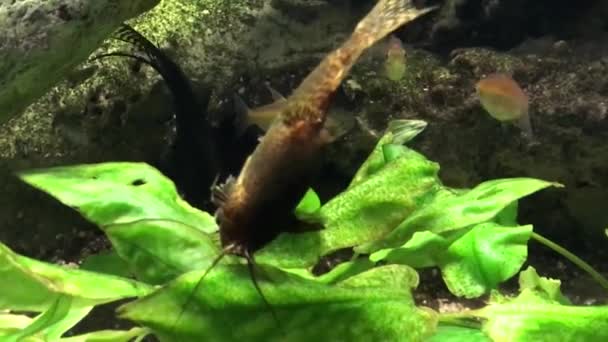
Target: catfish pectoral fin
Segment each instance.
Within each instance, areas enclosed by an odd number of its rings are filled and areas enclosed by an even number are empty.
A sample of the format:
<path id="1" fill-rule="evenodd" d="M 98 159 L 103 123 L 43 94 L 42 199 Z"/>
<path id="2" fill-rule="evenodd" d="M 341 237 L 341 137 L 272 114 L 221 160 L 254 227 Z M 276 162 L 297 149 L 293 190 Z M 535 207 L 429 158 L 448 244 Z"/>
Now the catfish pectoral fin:
<path id="1" fill-rule="evenodd" d="M 336 111 L 329 114 L 321 131 L 321 139 L 326 143 L 331 143 L 337 140 L 345 135 L 352 130 L 355 125 L 356 121 L 354 117 L 351 113 L 339 111 Z"/>
<path id="2" fill-rule="evenodd" d="M 226 201 L 233 189 L 236 178 L 230 175 L 223 184 L 216 184 L 217 178 L 211 188 L 211 202 L 218 207 L 222 207 Z"/>
<path id="3" fill-rule="evenodd" d="M 249 114 L 251 110 L 243 100 L 240 96 L 235 93 L 233 96 L 233 103 L 235 114 L 234 120 L 234 124 L 236 131 L 236 138 L 241 137 L 247 130 L 251 124 L 249 118 Z"/>

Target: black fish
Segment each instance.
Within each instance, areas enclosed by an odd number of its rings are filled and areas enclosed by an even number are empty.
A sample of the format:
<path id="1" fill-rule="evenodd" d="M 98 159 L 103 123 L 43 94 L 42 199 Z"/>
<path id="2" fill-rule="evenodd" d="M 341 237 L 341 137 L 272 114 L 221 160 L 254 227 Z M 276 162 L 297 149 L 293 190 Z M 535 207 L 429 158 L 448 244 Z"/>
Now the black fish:
<path id="1" fill-rule="evenodd" d="M 210 91 L 202 96 L 196 94 L 189 79 L 180 67 L 168 56 L 142 35 L 127 24 L 123 24 L 111 37 L 131 44 L 137 48 L 140 55 L 122 52 L 113 52 L 95 56 L 91 60 L 115 56 L 131 58 L 150 66 L 161 75 L 172 96 L 175 119 L 175 137 L 166 157 L 157 166 L 164 173 L 175 182 L 178 188 L 188 202 L 193 205 L 205 209 L 210 209 L 210 198 L 211 186 L 221 171 L 220 135 L 218 129 L 211 124 L 206 112 Z"/>

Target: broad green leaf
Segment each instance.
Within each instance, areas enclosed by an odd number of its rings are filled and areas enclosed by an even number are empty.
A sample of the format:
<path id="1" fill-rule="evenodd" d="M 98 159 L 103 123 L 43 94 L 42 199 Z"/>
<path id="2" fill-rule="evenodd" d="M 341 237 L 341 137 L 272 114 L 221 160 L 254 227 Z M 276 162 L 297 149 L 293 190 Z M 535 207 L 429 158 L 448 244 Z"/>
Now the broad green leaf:
<path id="1" fill-rule="evenodd" d="M 411 289 L 415 289 L 419 283 L 419 275 L 414 269 L 403 265 L 389 265 L 370 269 L 369 271 L 363 272 L 355 276 L 347 278 L 337 284 L 339 287 L 362 288 L 381 288 L 386 286 L 398 289 L 404 288 Z M 407 301 L 414 304 L 413 298 L 411 295 L 407 297 Z"/>
<path id="2" fill-rule="evenodd" d="M 473 189 L 453 196 L 445 196 L 439 197 L 413 213 L 383 239 L 365 244 L 355 249 L 358 253 L 371 253 L 381 249 L 398 247 L 408 241 L 416 231 L 429 231 L 437 233 L 460 229 L 495 219 L 497 215 L 513 202 L 525 196 L 550 186 L 561 186 L 558 184 L 530 178 L 514 178 L 493 180 L 482 183 Z"/>
<path id="3" fill-rule="evenodd" d="M 57 320 L 52 324 L 48 325 L 42 332 L 46 339 L 52 341 L 59 339 L 59 337 L 63 336 L 67 331 L 73 327 L 85 317 L 86 317 L 93 308 L 93 306 L 84 306 L 80 305 L 76 302 L 72 301 L 72 302 L 66 314 L 61 316 L 57 316 Z"/>
<path id="4" fill-rule="evenodd" d="M 447 252 L 442 258 L 440 266 L 443 278 L 451 293 L 468 298 L 476 298 L 496 288 L 498 284 L 510 278 L 518 272 L 527 258 L 527 243 L 532 233 L 532 225 L 517 227 L 502 227 L 494 223 L 484 223 L 476 226 L 449 246 Z"/>
<path id="5" fill-rule="evenodd" d="M 24 315 L 13 314 L 5 313 L 0 313 L 0 330 L 7 329 L 15 329 L 13 328 L 21 329 L 25 327 L 31 323 L 32 319 L 31 317 Z"/>
<path id="6" fill-rule="evenodd" d="M 60 295 L 55 298 L 53 303 L 49 308 L 39 315 L 27 326 L 25 328 L 8 335 L 4 337 L 6 342 L 17 342 L 40 333 L 43 335 L 41 332 L 49 328 L 53 329 L 48 339 L 53 340 L 59 337 L 67 330 L 73 326 L 77 322 L 85 316 L 92 307 L 88 307 L 88 311 L 84 312 L 84 315 L 80 315 L 74 323 L 71 319 L 65 323 L 61 321 L 69 315 L 72 304 L 72 298 L 67 296 Z M 44 336 L 45 340 L 48 336 Z"/>
<path id="7" fill-rule="evenodd" d="M 371 269 L 376 265 L 367 258 L 361 258 L 356 260 L 352 261 L 345 262 L 338 265 L 332 269 L 327 273 L 313 279 L 328 284 L 333 284 L 338 283 L 358 274 L 362 273 Z M 417 287 L 417 281 L 410 286 L 413 288 Z M 417 278 L 417 273 L 414 271 L 412 272 Z"/>
<path id="8" fill-rule="evenodd" d="M 173 183 L 154 168 L 144 163 L 112 162 L 107 163 L 71 166 L 27 171 L 20 174 L 21 179 L 33 186 L 48 193 L 63 203 L 77 210 L 86 218 L 94 223 L 103 227 L 108 225 L 130 223 L 147 219 L 161 219 L 179 222 L 196 228 L 207 233 L 218 231 L 215 221 L 211 215 L 193 208 L 180 198 Z"/>
<path id="9" fill-rule="evenodd" d="M 455 326 L 441 325 L 441 323 L 438 327 L 437 332 L 430 338 L 425 342 L 494 342 L 479 329 L 470 328 Z"/>
<path id="10" fill-rule="evenodd" d="M 46 342 L 49 340 L 45 340 L 43 337 L 35 336 L 31 336 L 23 338 L 17 341 L 15 341 L 13 337 L 11 337 L 14 331 L 13 330 L 7 331 L 2 331 L 0 328 L 0 340 L 4 342 Z"/>
<path id="11" fill-rule="evenodd" d="M 185 225 L 178 222 L 162 220 L 158 221 L 143 220 L 138 222 L 109 225 L 105 230 L 117 253 L 129 264 L 131 269 L 140 280 L 154 284 L 162 284 L 188 271 L 208 268 L 220 252 L 219 243 L 213 240 L 211 235 L 203 232 L 191 226 Z"/>
<path id="12" fill-rule="evenodd" d="M 404 154 L 407 153 L 407 148 L 403 146 L 399 145 L 391 144 L 386 144 L 382 146 L 383 155 L 385 163 L 386 164 L 391 162 L 396 159 L 400 157 Z"/>
<path id="13" fill-rule="evenodd" d="M 33 319 L 25 315 L 21 315 L 6 313 L 0 313 L 0 340 L 7 341 L 9 337 L 20 331 L 30 325 Z"/>
<path id="14" fill-rule="evenodd" d="M 308 190 L 296 208 L 295 211 L 296 216 L 302 219 L 305 219 L 311 216 L 314 216 L 321 207 L 321 203 L 320 199 L 316 193 L 313 189 L 308 189 Z"/>
<path id="15" fill-rule="evenodd" d="M 113 330 L 104 330 L 71 337 L 67 338 L 60 339 L 59 342 L 127 342 L 131 341 L 135 338 L 141 337 L 149 334 L 149 330 L 142 328 L 133 328 L 127 331 Z"/>
<path id="16" fill-rule="evenodd" d="M 326 284 L 334 284 L 343 281 L 348 278 L 369 270 L 373 268 L 376 265 L 367 258 L 358 258 L 358 259 L 341 263 L 336 266 L 326 273 L 316 277 L 309 269 L 304 269 L 300 268 L 296 269 L 282 269 L 283 271 L 300 276 L 300 277 L 312 280 Z"/>
<path id="17" fill-rule="evenodd" d="M 401 247 L 397 248 L 385 249 L 380 250 L 370 255 L 370 260 L 374 262 L 383 261 L 408 265 L 415 268 L 423 268 L 437 266 L 439 265 L 443 254 L 447 251 L 447 249 L 454 239 L 447 238 L 429 231 L 424 231 L 420 232 L 416 232 L 410 240 Z"/>
<path id="18" fill-rule="evenodd" d="M 156 284 L 165 282 L 187 271 L 207 267 L 219 252 L 219 245 L 212 239 L 210 234 L 217 231 L 217 226 L 213 217 L 190 206 L 179 197 L 172 182 L 151 166 L 141 163 L 106 163 L 100 164 L 73 166 L 30 171 L 21 174 L 21 178 L 28 183 L 54 196 L 64 203 L 78 210 L 88 219 L 101 226 L 111 240 L 118 255 L 127 262 L 129 268 L 139 279 Z"/>
<path id="19" fill-rule="evenodd" d="M 0 297 L 0 310 L 15 310 L 41 312 L 52 306 L 59 296 L 66 296 L 71 297 L 81 306 L 90 306 L 114 301 L 125 298 L 142 296 L 150 292 L 151 287 L 142 283 L 114 276 L 101 274 L 49 264 L 15 254 L 5 245 L 0 244 Z"/>
<path id="20" fill-rule="evenodd" d="M 389 123 L 387 131 L 379 140 L 374 149 L 356 173 L 353 178 L 348 188 L 358 184 L 386 165 L 387 162 L 385 150 L 385 145 L 394 145 L 388 149 L 399 154 L 398 150 L 393 147 L 402 145 L 411 140 L 426 128 L 427 122 L 420 120 L 394 120 Z M 389 153 L 388 156 L 391 161 L 397 155 Z"/>
<path id="21" fill-rule="evenodd" d="M 6 331 L 3 335 L 0 331 L 0 336 L 4 342 L 16 342 L 32 340 L 57 341 L 65 333 L 85 317 L 93 308 L 93 306 L 83 306 L 74 301 L 72 297 L 62 295 L 58 295 L 52 305 L 34 319 L 30 319 L 27 325 L 11 331 Z"/>
<path id="22" fill-rule="evenodd" d="M 328 285 L 305 279 L 267 267 L 256 272 L 261 289 L 280 322 L 275 321 L 270 308 L 266 305 L 252 284 L 248 270 L 244 265 L 221 265 L 211 271 L 197 290 L 193 292 L 203 273 L 199 271 L 188 273 L 148 296 L 125 305 L 119 309 L 120 315 L 152 329 L 162 341 L 307 341 L 316 340 L 325 341 L 350 340 L 373 341 L 379 340 L 394 341 L 421 341 L 434 331 L 436 320 L 435 313 L 418 309 L 414 306 L 409 287 L 412 277 L 410 268 L 399 266 L 380 267 L 350 278 L 346 284 Z"/>
<path id="23" fill-rule="evenodd" d="M 519 285 L 521 291 L 527 290 L 536 292 L 537 295 L 557 304 L 571 305 L 571 302 L 561 292 L 560 288 L 561 284 L 561 280 L 542 277 L 540 277 L 537 273 L 534 267 L 530 266 L 519 274 Z"/>
<path id="24" fill-rule="evenodd" d="M 518 208 L 518 201 L 514 201 L 497 214 L 493 221 L 500 225 L 505 226 L 518 226 L 517 220 Z"/>
<path id="25" fill-rule="evenodd" d="M 608 341 L 608 306 L 572 306 L 520 301 L 515 299 L 512 303 L 492 304 L 477 311 L 476 316 L 488 319 L 482 330 L 496 342 L 526 342 L 530 341 L 541 342 L 549 342 Z"/>
<path id="26" fill-rule="evenodd" d="M 127 278 L 131 276 L 128 263 L 123 259 L 113 250 L 111 250 L 88 256 L 84 260 L 80 266 L 80 269 L 96 272 L 119 276 Z"/>
<path id="27" fill-rule="evenodd" d="M 470 298 L 476 298 L 495 288 L 500 283 L 508 279 L 517 273 L 527 258 L 527 242 L 532 233 L 532 226 L 512 227 L 503 227 L 492 222 L 475 225 L 474 228 L 438 234 L 428 231 L 418 232 L 402 247 L 394 249 L 384 249 L 372 254 L 370 258 L 373 262 L 384 261 L 404 264 L 419 268 L 437 266 L 441 269 L 444 281 L 453 294 Z"/>
<path id="28" fill-rule="evenodd" d="M 403 154 L 361 182 L 340 194 L 321 207 L 318 215 L 325 226 L 321 231 L 293 234 L 282 234 L 262 250 L 256 253 L 256 259 L 261 262 L 285 268 L 304 268 L 314 265 L 322 255 L 344 248 L 356 246 L 365 242 L 378 239 L 390 232 L 412 212 L 430 198 L 441 187 L 437 176 L 438 165 L 428 160 L 420 154 L 404 147 Z"/>
<path id="29" fill-rule="evenodd" d="M 381 169 L 386 165 L 384 154 L 384 144 L 392 144 L 393 137 L 389 132 L 380 139 L 368 157 L 360 167 L 353 177 L 347 189 L 349 189 L 359 184 Z"/>

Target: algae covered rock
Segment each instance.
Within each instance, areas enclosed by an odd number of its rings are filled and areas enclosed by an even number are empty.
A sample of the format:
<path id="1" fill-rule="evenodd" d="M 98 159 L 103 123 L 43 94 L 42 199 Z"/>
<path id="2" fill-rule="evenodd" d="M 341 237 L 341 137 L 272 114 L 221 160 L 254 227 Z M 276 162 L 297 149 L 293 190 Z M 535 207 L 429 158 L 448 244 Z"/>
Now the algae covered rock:
<path id="1" fill-rule="evenodd" d="M 86 59 L 89 54 L 98 47 L 101 41 L 123 21 L 139 14 L 153 7 L 159 0 L 124 0 L 120 1 L 100 0 L 51 0 L 29 1 L 18 0 L 0 2 L 0 71 L 0 122 L 4 122 L 22 110 L 34 100 L 44 94 L 54 85 L 63 78 L 70 69 Z"/>
<path id="2" fill-rule="evenodd" d="M 221 119 L 234 114 L 231 97 L 237 91 L 250 106 L 257 106 L 271 100 L 259 85 L 265 80 L 270 80 L 273 86 L 287 95 L 322 56 L 345 37 L 365 8 L 325 3 L 314 15 L 316 26 L 292 18 L 297 11 L 299 19 L 301 6 L 283 0 L 280 7 L 270 0 L 194 0 L 162 0 L 154 9 L 128 22 L 180 65 L 193 84 L 198 96 L 207 98 L 209 91 L 213 92 L 209 112 L 212 117 Z M 112 159 L 151 160 L 167 143 L 165 138 L 170 138 L 166 123 L 172 117 L 171 98 L 160 76 L 152 69 L 126 58 L 110 58 L 91 62 L 81 63 L 55 87 L 25 110 L 25 114 L 1 128 L 4 134 L 0 136 L 0 156 L 7 158 L 27 157 L 35 168 L 34 155 L 72 155 L 74 163 Z M 114 51 L 133 52 L 133 47 L 107 39 L 93 55 Z"/>

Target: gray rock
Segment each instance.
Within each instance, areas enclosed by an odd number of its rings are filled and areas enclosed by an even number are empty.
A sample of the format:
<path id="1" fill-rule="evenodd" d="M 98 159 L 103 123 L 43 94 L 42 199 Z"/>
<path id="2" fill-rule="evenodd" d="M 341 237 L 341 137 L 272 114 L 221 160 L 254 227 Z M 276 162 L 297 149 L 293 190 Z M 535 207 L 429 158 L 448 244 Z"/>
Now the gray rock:
<path id="1" fill-rule="evenodd" d="M 0 68 L 0 122 L 6 121 L 44 94 L 70 71 L 75 66 L 83 61 L 120 23 L 153 7 L 160 0 L 125 0 L 121 1 L 99 0 L 52 0 L 30 1 L 19 0 L 0 2 Z"/>

